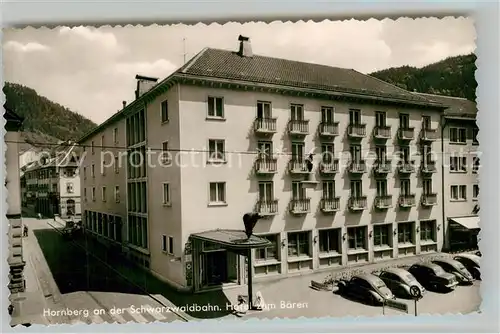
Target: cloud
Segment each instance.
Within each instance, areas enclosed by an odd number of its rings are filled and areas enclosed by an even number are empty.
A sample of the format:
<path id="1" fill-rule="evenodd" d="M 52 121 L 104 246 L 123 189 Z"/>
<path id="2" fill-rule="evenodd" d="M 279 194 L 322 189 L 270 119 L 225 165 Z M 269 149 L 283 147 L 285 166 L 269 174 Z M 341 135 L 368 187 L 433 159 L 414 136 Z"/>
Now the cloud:
<path id="1" fill-rule="evenodd" d="M 92 28 L 80 26 L 71 28 L 67 27 L 61 27 L 59 30 L 59 34 L 63 36 L 67 35 L 79 37 L 91 42 L 95 42 L 100 44 L 110 49 L 115 48 L 118 46 L 117 38 L 113 35 L 115 34 L 103 32 L 95 28 Z"/>
<path id="2" fill-rule="evenodd" d="M 170 74 L 179 67 L 173 63 L 165 59 L 160 59 L 151 63 L 149 62 L 129 62 L 115 63 L 114 70 L 117 74 L 130 76 L 130 77 L 136 74 L 141 74 L 146 76 L 157 77 L 161 78 Z"/>
<path id="3" fill-rule="evenodd" d="M 50 49 L 48 46 L 34 42 L 29 42 L 25 44 L 15 41 L 8 41 L 4 46 L 5 51 L 6 50 L 11 50 L 15 52 L 25 53 L 34 52 L 47 51 Z"/>

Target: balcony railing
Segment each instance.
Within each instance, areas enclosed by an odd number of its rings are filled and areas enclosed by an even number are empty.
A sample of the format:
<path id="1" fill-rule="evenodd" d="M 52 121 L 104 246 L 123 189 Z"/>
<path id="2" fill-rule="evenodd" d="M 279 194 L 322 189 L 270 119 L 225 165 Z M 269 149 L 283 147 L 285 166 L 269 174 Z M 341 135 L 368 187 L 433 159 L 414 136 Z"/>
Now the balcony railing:
<path id="1" fill-rule="evenodd" d="M 265 156 L 267 157 L 261 157 L 257 159 L 255 165 L 255 169 L 257 174 L 273 174 L 277 172 L 277 160 L 276 158 Z"/>
<path id="2" fill-rule="evenodd" d="M 365 160 L 354 160 L 356 161 L 351 161 L 349 164 L 349 172 L 355 174 L 361 174 L 366 172 L 366 165 Z"/>
<path id="3" fill-rule="evenodd" d="M 435 193 L 429 193 L 425 194 L 422 194 L 421 203 L 424 206 L 433 206 L 437 204 L 437 194 Z"/>
<path id="4" fill-rule="evenodd" d="M 436 129 L 424 128 L 421 131 L 421 135 L 420 137 L 422 141 L 432 142 L 438 139 L 438 133 Z"/>
<path id="5" fill-rule="evenodd" d="M 414 128 L 399 128 L 398 132 L 399 134 L 398 136 L 400 140 L 405 140 L 405 141 L 414 139 Z"/>
<path id="6" fill-rule="evenodd" d="M 391 137 L 391 127 L 389 126 L 376 126 L 374 129 L 374 133 L 373 131 L 374 138 L 379 139 L 390 139 Z"/>
<path id="7" fill-rule="evenodd" d="M 366 209 L 367 205 L 367 197 L 365 196 L 352 196 L 349 198 L 348 205 L 349 209 L 355 211 L 362 210 Z"/>
<path id="8" fill-rule="evenodd" d="M 391 161 L 389 160 L 376 160 L 374 166 L 374 172 L 377 174 L 387 174 L 391 172 L 392 166 Z"/>
<path id="9" fill-rule="evenodd" d="M 321 122 L 319 125 L 318 131 L 320 136 L 327 137 L 331 137 L 338 136 L 339 134 L 339 122 Z"/>
<path id="10" fill-rule="evenodd" d="M 290 202 L 290 212 L 294 214 L 302 214 L 310 212 L 310 198 L 305 198 L 301 199 L 292 199 Z"/>
<path id="11" fill-rule="evenodd" d="M 339 170 L 339 159 L 332 159 L 330 160 L 324 160 L 320 162 L 320 173 L 325 174 L 333 174 L 338 172 Z"/>
<path id="12" fill-rule="evenodd" d="M 409 174 L 415 172 L 415 166 L 414 161 L 408 162 L 401 161 L 398 165 L 398 169 L 399 173 L 404 174 Z"/>
<path id="13" fill-rule="evenodd" d="M 308 167 L 306 162 L 304 159 L 300 159 L 292 158 L 289 162 L 288 168 L 290 173 L 295 174 L 300 174 L 309 173 Z"/>
<path id="14" fill-rule="evenodd" d="M 366 136 L 366 124 L 349 124 L 348 127 L 348 136 L 354 138 L 362 138 Z"/>
<path id="15" fill-rule="evenodd" d="M 400 195 L 399 199 L 399 203 L 400 207 L 406 208 L 415 206 L 415 195 L 413 194 L 403 194 L 405 195 Z"/>
<path id="16" fill-rule="evenodd" d="M 277 119 L 275 118 L 256 118 L 254 122 L 254 130 L 256 133 L 267 134 L 272 134 L 277 132 Z"/>
<path id="17" fill-rule="evenodd" d="M 264 216 L 268 215 L 276 215 L 278 211 L 278 200 L 274 199 L 276 200 L 261 200 L 257 201 L 256 208 L 256 212 L 259 214 Z"/>
<path id="18" fill-rule="evenodd" d="M 290 120 L 288 124 L 288 130 L 290 134 L 297 135 L 307 135 L 309 132 L 309 120 Z"/>
<path id="19" fill-rule="evenodd" d="M 321 211 L 326 213 L 335 212 L 340 210 L 340 197 L 329 197 L 327 198 L 322 198 L 320 202 L 320 207 Z"/>
<path id="20" fill-rule="evenodd" d="M 377 195 L 375 199 L 375 207 L 378 209 L 386 209 L 392 207 L 392 195 Z"/>
<path id="21" fill-rule="evenodd" d="M 421 172 L 426 174 L 433 173 L 437 172 L 436 162 L 434 161 L 423 161 L 421 165 Z"/>

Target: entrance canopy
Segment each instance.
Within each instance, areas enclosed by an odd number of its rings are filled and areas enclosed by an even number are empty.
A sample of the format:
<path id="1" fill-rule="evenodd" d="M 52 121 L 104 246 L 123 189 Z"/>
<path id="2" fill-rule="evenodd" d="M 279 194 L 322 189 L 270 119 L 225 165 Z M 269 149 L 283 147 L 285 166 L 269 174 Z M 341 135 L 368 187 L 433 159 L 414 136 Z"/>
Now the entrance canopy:
<path id="1" fill-rule="evenodd" d="M 472 216 L 470 217 L 450 218 L 451 221 L 469 230 L 478 229 L 480 228 L 479 223 L 479 217 L 477 216 Z"/>
<path id="2" fill-rule="evenodd" d="M 260 248 L 273 245 L 269 240 L 253 235 L 248 239 L 244 231 L 240 230 L 218 229 L 217 230 L 213 230 L 197 233 L 191 235 L 192 238 L 217 244 L 224 248 L 229 249 L 238 250 Z"/>

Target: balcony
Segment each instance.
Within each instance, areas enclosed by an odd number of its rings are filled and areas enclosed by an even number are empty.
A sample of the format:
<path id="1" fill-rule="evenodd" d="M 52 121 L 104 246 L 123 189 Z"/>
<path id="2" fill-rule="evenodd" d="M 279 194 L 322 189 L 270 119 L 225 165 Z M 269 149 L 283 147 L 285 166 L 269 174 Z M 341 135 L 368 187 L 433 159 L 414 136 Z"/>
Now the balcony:
<path id="1" fill-rule="evenodd" d="M 348 127 L 348 136 L 352 138 L 362 138 L 366 137 L 366 124 L 349 124 Z"/>
<path id="2" fill-rule="evenodd" d="M 288 131 L 290 135 L 296 135 L 303 136 L 308 134 L 309 132 L 309 120 L 290 120 L 288 124 Z"/>
<path id="3" fill-rule="evenodd" d="M 256 118 L 254 122 L 254 129 L 255 133 L 260 134 L 273 134 L 277 132 L 277 119 L 275 118 Z"/>
<path id="4" fill-rule="evenodd" d="M 256 206 L 256 212 L 260 215 L 265 216 L 269 216 L 276 215 L 278 212 L 278 200 L 258 200 Z"/>
<path id="5" fill-rule="evenodd" d="M 336 212 L 340 210 L 340 197 L 331 197 L 327 198 L 322 198 L 320 202 L 320 208 L 322 212 L 327 213 L 331 213 Z"/>
<path id="6" fill-rule="evenodd" d="M 414 139 L 414 128 L 399 128 L 398 133 L 398 138 L 403 141 L 410 141 Z"/>
<path id="7" fill-rule="evenodd" d="M 375 198 L 375 203 L 374 203 L 376 208 L 381 210 L 391 208 L 392 206 L 392 195 L 377 195 Z"/>
<path id="8" fill-rule="evenodd" d="M 426 194 L 422 194 L 421 203 L 424 206 L 433 206 L 437 204 L 437 194 L 435 193 L 430 193 Z"/>
<path id="9" fill-rule="evenodd" d="M 409 208 L 415 206 L 415 195 L 413 194 L 406 194 L 404 195 L 400 195 L 399 200 L 399 206 L 403 208 Z"/>
<path id="10" fill-rule="evenodd" d="M 391 137 L 391 127 L 389 126 L 375 126 L 373 134 L 375 139 L 384 139 L 382 140 L 390 139 Z"/>
<path id="11" fill-rule="evenodd" d="M 391 161 L 389 160 L 376 160 L 373 169 L 376 175 L 377 174 L 387 174 L 391 172 L 392 166 Z"/>
<path id="12" fill-rule="evenodd" d="M 330 174 L 334 174 L 338 172 L 339 170 L 339 160 L 337 159 L 332 159 L 329 161 L 321 161 L 319 166 L 320 168 L 320 173 L 326 175 Z"/>
<path id="13" fill-rule="evenodd" d="M 289 162 L 288 168 L 290 173 L 293 174 L 305 174 L 309 173 L 308 167 L 306 161 L 307 160 L 301 159 L 292 158 Z"/>
<path id="14" fill-rule="evenodd" d="M 437 168 L 436 163 L 435 161 L 429 161 L 425 162 L 422 162 L 421 167 L 421 173 L 428 174 L 434 173 L 437 172 Z"/>
<path id="15" fill-rule="evenodd" d="M 351 161 L 349 164 L 349 166 L 348 171 L 353 174 L 362 174 L 366 172 L 366 164 L 364 160 L 359 160 L 355 161 Z"/>
<path id="16" fill-rule="evenodd" d="M 367 206 L 367 197 L 365 196 L 351 196 L 348 201 L 348 206 L 350 210 L 355 211 L 365 210 Z"/>
<path id="17" fill-rule="evenodd" d="M 277 159 L 275 158 L 270 157 L 266 156 L 267 157 L 261 157 L 256 160 L 255 166 L 255 170 L 257 174 L 262 175 L 275 174 L 277 171 Z"/>
<path id="18" fill-rule="evenodd" d="M 438 138 L 438 133 L 436 129 L 432 129 L 428 128 L 429 129 L 423 128 L 421 131 L 420 140 L 426 142 L 432 142 L 437 140 Z"/>
<path id="19" fill-rule="evenodd" d="M 310 198 L 305 198 L 301 199 L 292 199 L 290 202 L 290 212 L 293 214 L 305 214 L 310 212 Z"/>
<path id="20" fill-rule="evenodd" d="M 339 135 L 339 122 L 321 122 L 319 125 L 318 132 L 321 137 L 329 138 L 334 137 Z"/>
<path id="21" fill-rule="evenodd" d="M 414 161 L 408 162 L 401 161 L 398 165 L 398 169 L 399 173 L 404 174 L 410 174 L 415 172 L 415 168 Z"/>

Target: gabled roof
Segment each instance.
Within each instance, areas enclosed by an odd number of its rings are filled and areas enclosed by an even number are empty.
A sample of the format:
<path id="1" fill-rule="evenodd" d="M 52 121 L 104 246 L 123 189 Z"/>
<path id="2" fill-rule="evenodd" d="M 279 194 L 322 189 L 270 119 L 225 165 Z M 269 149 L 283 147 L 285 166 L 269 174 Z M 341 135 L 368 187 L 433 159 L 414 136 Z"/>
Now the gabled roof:
<path id="1" fill-rule="evenodd" d="M 462 118 L 471 118 L 475 119 L 478 111 L 476 103 L 467 99 L 459 97 L 455 97 L 440 95 L 424 93 L 414 93 L 414 94 L 426 97 L 429 100 L 437 102 L 449 107 L 444 111 L 444 117 L 455 118 L 453 117 Z"/>
<path id="2" fill-rule="evenodd" d="M 57 146 L 54 150 L 53 155 L 47 159 L 44 165 L 41 160 L 36 161 L 31 164 L 27 167 L 25 171 L 32 171 L 40 168 L 53 167 L 67 167 L 72 166 L 77 167 L 79 162 L 75 161 L 73 163 L 70 159 L 79 153 L 74 154 L 78 148 L 76 143 L 67 143 Z"/>

